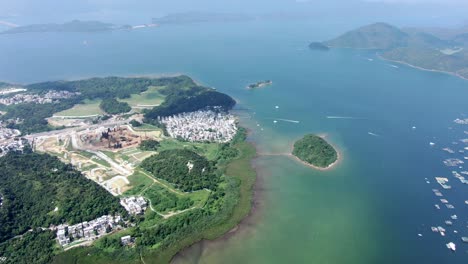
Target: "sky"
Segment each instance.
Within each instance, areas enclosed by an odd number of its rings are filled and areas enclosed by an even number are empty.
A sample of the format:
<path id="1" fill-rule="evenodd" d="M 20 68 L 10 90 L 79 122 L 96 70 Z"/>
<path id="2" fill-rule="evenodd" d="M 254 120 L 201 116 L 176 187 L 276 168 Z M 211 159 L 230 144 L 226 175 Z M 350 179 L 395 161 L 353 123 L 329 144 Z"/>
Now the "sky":
<path id="1" fill-rule="evenodd" d="M 372 20 L 390 22 L 411 26 L 420 24 L 435 25 L 458 25 L 467 22 L 465 16 L 468 12 L 468 0 L 82 0 L 78 1 L 62 0 L 0 0 L 0 20 L 10 21 L 21 24 L 59 22 L 65 22 L 73 19 L 94 20 L 123 24 L 128 23 L 148 23 L 152 18 L 176 12 L 199 11 L 263 14 L 268 13 L 280 13 L 308 15 L 312 18 L 349 19 L 356 21 L 368 22 Z"/>

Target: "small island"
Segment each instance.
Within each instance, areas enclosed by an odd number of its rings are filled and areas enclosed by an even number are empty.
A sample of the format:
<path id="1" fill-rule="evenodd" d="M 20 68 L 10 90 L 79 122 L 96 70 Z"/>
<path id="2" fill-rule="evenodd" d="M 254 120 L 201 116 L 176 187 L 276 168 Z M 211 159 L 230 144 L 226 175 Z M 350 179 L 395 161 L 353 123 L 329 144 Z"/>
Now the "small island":
<path id="1" fill-rule="evenodd" d="M 292 154 L 300 160 L 310 166 L 319 169 L 327 169 L 332 167 L 338 160 L 338 153 L 333 146 L 332 146 L 325 140 L 321 137 L 312 134 L 308 134 L 301 139 L 295 142 L 294 147 Z"/>
<path id="2" fill-rule="evenodd" d="M 309 49 L 314 50 L 324 51 L 328 51 L 330 48 L 322 43 L 320 42 L 313 42 L 309 44 Z"/>
<path id="3" fill-rule="evenodd" d="M 270 80 L 265 80 L 267 81 L 261 81 L 254 83 L 248 85 L 247 88 L 248 89 L 255 89 L 260 88 L 271 85 L 274 83 Z"/>

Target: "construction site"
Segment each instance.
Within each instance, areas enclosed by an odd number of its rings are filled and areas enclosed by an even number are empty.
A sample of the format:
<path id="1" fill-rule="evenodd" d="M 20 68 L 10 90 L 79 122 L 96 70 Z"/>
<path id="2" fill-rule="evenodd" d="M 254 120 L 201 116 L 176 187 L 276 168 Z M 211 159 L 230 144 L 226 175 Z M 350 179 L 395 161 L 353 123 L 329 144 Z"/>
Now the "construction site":
<path id="1" fill-rule="evenodd" d="M 135 167 L 143 160 L 156 153 L 149 151 L 140 151 L 138 147 L 143 140 L 152 139 L 160 139 L 160 131 L 141 132 L 135 131 L 128 125 L 115 125 L 113 126 L 89 127 L 80 131 L 69 131 L 58 134 L 46 135 L 34 138 L 33 146 L 36 151 L 47 153 L 58 156 L 63 161 L 71 164 L 81 171 L 88 178 L 96 182 L 114 195 L 121 195 L 132 187 L 128 179 L 134 172 Z"/>

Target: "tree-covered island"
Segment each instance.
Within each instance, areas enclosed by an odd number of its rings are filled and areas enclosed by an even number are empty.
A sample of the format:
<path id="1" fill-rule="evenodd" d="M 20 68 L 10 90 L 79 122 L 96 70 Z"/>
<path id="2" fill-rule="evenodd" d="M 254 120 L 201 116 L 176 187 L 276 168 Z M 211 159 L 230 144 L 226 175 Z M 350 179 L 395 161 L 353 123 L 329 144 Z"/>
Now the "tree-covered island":
<path id="1" fill-rule="evenodd" d="M 294 147 L 292 154 L 299 159 L 304 162 L 318 168 L 324 169 L 330 167 L 337 162 L 338 158 L 338 152 L 325 140 L 321 137 L 312 134 L 308 134 L 301 139 L 295 142 Z"/>

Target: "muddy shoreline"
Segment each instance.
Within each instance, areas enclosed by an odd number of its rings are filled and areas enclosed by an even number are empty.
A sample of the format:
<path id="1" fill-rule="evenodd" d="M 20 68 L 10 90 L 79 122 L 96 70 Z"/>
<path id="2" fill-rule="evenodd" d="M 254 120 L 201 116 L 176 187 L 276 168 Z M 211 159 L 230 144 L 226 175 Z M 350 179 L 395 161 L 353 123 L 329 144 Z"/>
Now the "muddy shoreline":
<path id="1" fill-rule="evenodd" d="M 227 241 L 231 240 L 234 236 L 243 235 L 248 235 L 259 220 L 262 214 L 263 205 L 263 195 L 265 190 L 264 187 L 265 172 L 260 169 L 257 163 L 258 159 L 262 156 L 258 154 L 259 152 L 257 144 L 251 140 L 248 140 L 248 143 L 253 145 L 256 151 L 255 157 L 251 160 L 251 164 L 256 173 L 256 179 L 253 187 L 251 208 L 249 214 L 242 219 L 236 226 L 218 238 L 212 240 L 204 239 L 178 252 L 173 258 L 170 263 L 174 264 L 183 263 L 199 263 L 200 259 L 205 251 L 209 249 L 215 249 L 224 245 Z M 248 128 L 248 135 L 250 132 Z"/>

